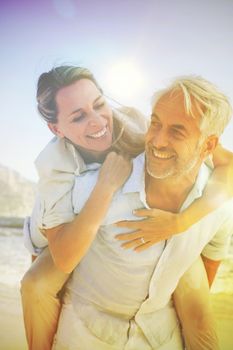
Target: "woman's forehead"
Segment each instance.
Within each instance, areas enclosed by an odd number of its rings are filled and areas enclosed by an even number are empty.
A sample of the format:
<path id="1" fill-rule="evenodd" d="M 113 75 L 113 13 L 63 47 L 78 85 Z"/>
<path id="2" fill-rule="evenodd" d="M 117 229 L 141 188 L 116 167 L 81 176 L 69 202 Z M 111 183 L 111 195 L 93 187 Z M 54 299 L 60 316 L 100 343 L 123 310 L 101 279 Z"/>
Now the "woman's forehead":
<path id="1" fill-rule="evenodd" d="M 102 96 L 102 94 L 97 87 L 91 80 L 86 79 L 82 79 L 77 81 L 70 85 L 66 86 L 62 88 L 57 92 L 55 100 L 56 100 L 58 111 L 64 110 L 69 111 L 74 109 L 83 108 L 89 103 L 93 103 Z"/>

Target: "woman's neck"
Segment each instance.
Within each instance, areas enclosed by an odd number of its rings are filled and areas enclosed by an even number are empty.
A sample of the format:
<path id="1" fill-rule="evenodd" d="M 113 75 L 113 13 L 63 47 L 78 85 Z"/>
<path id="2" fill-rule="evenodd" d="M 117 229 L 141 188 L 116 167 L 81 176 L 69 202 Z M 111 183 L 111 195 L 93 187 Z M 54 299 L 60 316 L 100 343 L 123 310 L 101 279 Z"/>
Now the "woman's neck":
<path id="1" fill-rule="evenodd" d="M 73 143 L 69 139 L 65 139 L 75 147 L 85 162 L 87 164 L 95 162 L 99 163 L 103 163 L 106 157 L 109 152 L 113 151 L 113 148 L 117 142 L 118 142 L 122 135 L 124 131 L 124 125 L 118 121 L 114 118 L 113 119 L 113 130 L 112 145 L 107 150 L 103 151 L 88 150 L 78 145 L 73 144 Z"/>
<path id="2" fill-rule="evenodd" d="M 88 150 L 83 148 L 79 146 L 75 146 L 75 147 L 78 151 L 81 156 L 85 162 L 87 164 L 95 162 L 99 163 L 103 163 L 106 157 L 109 152 L 109 149 L 101 152 L 99 151 Z"/>

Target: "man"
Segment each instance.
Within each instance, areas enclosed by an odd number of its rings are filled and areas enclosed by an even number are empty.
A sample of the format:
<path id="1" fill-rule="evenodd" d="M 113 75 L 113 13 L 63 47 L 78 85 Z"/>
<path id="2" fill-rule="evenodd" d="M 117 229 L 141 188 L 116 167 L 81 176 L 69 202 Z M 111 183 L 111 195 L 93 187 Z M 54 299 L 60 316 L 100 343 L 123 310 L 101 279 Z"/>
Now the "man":
<path id="1" fill-rule="evenodd" d="M 202 163 L 213 151 L 218 143 L 218 139 L 230 118 L 231 110 L 226 98 L 221 94 L 210 84 L 200 78 L 178 79 L 167 89 L 155 95 L 150 127 L 146 137 L 146 149 L 145 180 L 146 202 L 150 208 L 156 208 L 176 213 L 183 210 L 194 200 L 200 196 L 209 175 L 207 167 Z M 162 292 L 167 296 L 173 290 L 167 286 L 178 280 L 179 263 L 184 265 L 183 273 L 187 267 L 186 262 L 194 253 L 203 251 L 203 258 L 209 278 L 211 284 L 221 259 L 224 257 L 232 228 L 232 221 L 229 216 L 233 205 L 229 202 L 225 209 L 222 208 L 223 217 L 221 219 L 217 212 L 210 215 L 185 233 L 168 241 L 167 253 L 172 261 L 173 266 L 165 259 L 160 260 L 161 271 L 157 273 L 155 268 L 156 287 L 154 291 L 158 299 Z M 178 292 L 183 290 L 183 297 L 191 296 L 194 292 L 193 288 L 194 280 L 189 280 L 190 286 L 187 282 L 189 271 L 186 275 L 182 277 L 174 295 L 176 306 L 181 315 L 186 346 L 192 349 L 215 348 L 213 334 L 208 337 L 204 330 L 205 321 L 202 325 L 203 329 L 200 328 L 199 339 L 192 337 L 192 332 L 198 334 L 196 326 L 200 321 L 195 313 L 195 306 L 181 310 L 183 301 Z M 122 245 L 126 248 L 133 248 L 141 251 L 148 248 L 152 245 L 153 233 L 147 223 L 135 221 L 131 222 L 123 221 L 117 225 L 134 229 L 136 233 L 119 235 L 118 239 L 128 241 Z M 178 250 L 185 238 L 189 257 L 181 256 Z M 153 216 L 153 211 L 140 210 L 140 216 Z M 204 248 L 206 239 L 211 242 Z M 171 279 L 173 269 L 176 278 Z M 214 227 L 218 216 L 218 227 Z M 195 235 L 196 239 L 192 240 L 190 235 Z M 147 224 L 148 231 L 144 228 Z M 205 237 L 203 242 L 201 236 Z M 202 301 L 208 303 L 207 299 Z"/>

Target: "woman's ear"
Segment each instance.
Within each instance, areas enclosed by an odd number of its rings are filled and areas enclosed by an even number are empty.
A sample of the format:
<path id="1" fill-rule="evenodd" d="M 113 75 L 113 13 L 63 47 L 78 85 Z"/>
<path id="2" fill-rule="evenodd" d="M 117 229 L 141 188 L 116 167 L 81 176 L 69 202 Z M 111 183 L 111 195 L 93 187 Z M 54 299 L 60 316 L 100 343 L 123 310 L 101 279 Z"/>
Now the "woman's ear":
<path id="1" fill-rule="evenodd" d="M 208 156 L 208 155 L 213 153 L 218 143 L 218 137 L 215 135 L 211 135 L 209 136 L 208 136 L 205 142 L 205 146 L 203 150 L 203 154 L 204 158 Z"/>
<path id="2" fill-rule="evenodd" d="M 64 136 L 64 135 L 59 129 L 58 125 L 55 123 L 47 123 L 48 127 L 52 133 L 61 138 L 65 137 Z"/>

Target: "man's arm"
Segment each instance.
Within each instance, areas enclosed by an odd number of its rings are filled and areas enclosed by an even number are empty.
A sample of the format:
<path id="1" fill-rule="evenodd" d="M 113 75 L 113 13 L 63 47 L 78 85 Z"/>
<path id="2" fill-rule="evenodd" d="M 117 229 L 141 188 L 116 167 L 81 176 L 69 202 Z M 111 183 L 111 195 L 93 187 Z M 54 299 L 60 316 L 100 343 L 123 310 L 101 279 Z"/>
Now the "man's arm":
<path id="1" fill-rule="evenodd" d="M 186 349 L 191 350 L 215 350 L 219 349 L 213 314 L 211 309 L 210 300 L 209 287 L 206 272 L 200 256 L 198 259 L 181 278 L 177 287 L 173 295 L 174 302 L 178 316 L 180 321 Z"/>

